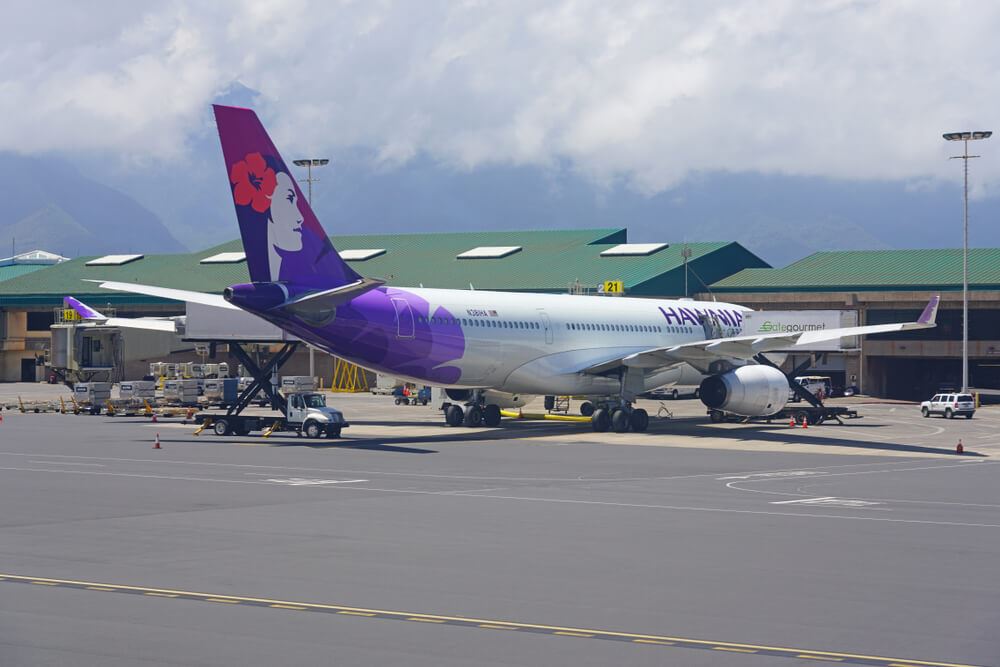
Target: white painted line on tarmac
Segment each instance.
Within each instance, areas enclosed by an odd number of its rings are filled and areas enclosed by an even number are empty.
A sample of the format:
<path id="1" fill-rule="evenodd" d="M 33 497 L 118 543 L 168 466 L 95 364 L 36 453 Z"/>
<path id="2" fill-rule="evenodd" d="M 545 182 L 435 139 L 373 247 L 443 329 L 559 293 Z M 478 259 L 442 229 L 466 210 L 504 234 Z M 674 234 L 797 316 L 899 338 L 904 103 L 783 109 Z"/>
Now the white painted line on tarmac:
<path id="1" fill-rule="evenodd" d="M 368 482 L 369 480 L 364 479 L 344 480 L 317 479 L 303 478 L 271 478 L 264 481 L 273 483 L 284 484 L 291 486 L 316 486 L 338 484 L 348 484 Z"/>
<path id="2" fill-rule="evenodd" d="M 823 475 L 828 473 L 816 471 L 800 470 L 794 471 L 787 471 L 764 473 L 753 473 L 745 475 L 729 476 L 715 478 L 719 481 L 730 480 L 761 480 L 773 478 L 781 478 L 818 475 Z"/>
<path id="3" fill-rule="evenodd" d="M 808 498 L 792 500 L 778 501 L 773 501 L 769 504 L 780 505 L 793 505 L 791 504 L 829 506 L 853 508 L 876 509 L 888 510 L 888 508 L 876 508 L 871 506 L 884 504 L 880 502 L 859 500 L 834 497 L 820 497 L 816 498 Z"/>
<path id="4" fill-rule="evenodd" d="M 57 465 L 86 466 L 91 467 L 107 467 L 106 465 L 102 464 L 75 462 L 46 461 L 36 460 L 31 460 L 27 462 L 30 464 Z"/>

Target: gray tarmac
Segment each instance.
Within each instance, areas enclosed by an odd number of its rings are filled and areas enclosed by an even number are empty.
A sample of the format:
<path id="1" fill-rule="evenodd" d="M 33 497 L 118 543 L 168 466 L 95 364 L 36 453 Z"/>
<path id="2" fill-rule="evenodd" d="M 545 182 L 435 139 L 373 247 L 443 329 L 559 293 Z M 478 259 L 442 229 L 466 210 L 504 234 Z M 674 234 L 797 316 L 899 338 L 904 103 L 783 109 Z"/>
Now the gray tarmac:
<path id="1" fill-rule="evenodd" d="M 194 427 L 176 421 L 4 412 L 0 440 L 0 665 L 792 665 L 818 662 L 883 665 L 1000 665 L 1000 575 L 999 410 L 985 408 L 972 420 L 922 419 L 912 405 L 862 405 L 863 420 L 802 430 L 779 424 L 708 424 L 696 401 L 665 401 L 672 418 L 655 419 L 648 434 L 593 434 L 585 424 L 521 421 L 476 431 L 444 428 L 433 408 L 394 406 L 385 397 L 341 396 L 334 399 L 353 424 L 341 441 L 193 435 Z M 967 453 L 952 453 L 961 437 Z M 163 449 L 151 448 L 158 432 Z"/>

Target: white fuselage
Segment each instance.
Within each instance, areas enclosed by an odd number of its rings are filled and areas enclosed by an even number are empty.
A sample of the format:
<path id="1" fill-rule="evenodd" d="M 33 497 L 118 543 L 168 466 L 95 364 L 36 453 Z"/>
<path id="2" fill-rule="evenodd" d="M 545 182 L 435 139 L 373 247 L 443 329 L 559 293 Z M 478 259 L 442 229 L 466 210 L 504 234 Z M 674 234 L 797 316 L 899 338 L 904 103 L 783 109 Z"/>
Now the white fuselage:
<path id="1" fill-rule="evenodd" d="M 579 372 L 584 368 L 643 351 L 712 338 L 740 335 L 746 307 L 725 303 L 677 300 L 414 288 L 400 289 L 430 303 L 428 318 L 415 314 L 417 329 L 427 326 L 433 339 L 461 335 L 465 341 L 463 357 L 447 364 L 461 368 L 461 378 L 453 387 L 488 387 L 514 393 L 533 394 L 614 394 L 620 389 L 620 378 Z M 645 390 L 669 384 L 697 384 L 703 376 L 689 365 L 681 363 L 644 377 Z M 446 311 L 457 321 L 458 327 L 432 314 Z M 706 313 L 717 328 L 707 330 L 699 320 Z"/>

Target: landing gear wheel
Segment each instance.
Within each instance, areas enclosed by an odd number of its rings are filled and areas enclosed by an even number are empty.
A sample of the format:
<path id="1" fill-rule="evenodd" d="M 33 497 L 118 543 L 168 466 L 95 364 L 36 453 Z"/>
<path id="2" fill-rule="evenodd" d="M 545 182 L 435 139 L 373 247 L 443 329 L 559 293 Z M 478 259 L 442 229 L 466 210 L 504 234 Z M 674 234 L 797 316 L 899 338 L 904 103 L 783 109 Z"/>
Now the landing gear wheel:
<path id="1" fill-rule="evenodd" d="M 501 418 L 500 408 L 494 404 L 489 404 L 483 409 L 482 418 L 483 425 L 490 427 L 495 427 L 500 424 Z"/>
<path id="2" fill-rule="evenodd" d="M 804 411 L 798 411 L 795 416 L 795 421 L 800 425 L 809 423 L 808 414 Z"/>
<path id="3" fill-rule="evenodd" d="M 626 410 L 619 408 L 614 411 L 611 416 L 611 426 L 614 431 L 618 433 L 623 433 L 627 431 L 629 426 L 629 414 Z"/>
<path id="4" fill-rule="evenodd" d="M 595 410 L 594 404 L 588 401 L 584 401 L 586 402 L 581 403 L 579 409 L 581 415 L 585 417 L 590 417 L 594 414 Z"/>
<path id="5" fill-rule="evenodd" d="M 342 430 L 340 426 L 328 426 L 326 433 L 326 437 L 329 439 L 335 439 L 340 438 Z"/>
<path id="6" fill-rule="evenodd" d="M 483 419 L 483 411 L 476 405 L 472 405 L 465 411 L 463 423 L 466 427 L 471 427 L 473 428 L 481 426 Z"/>
<path id="7" fill-rule="evenodd" d="M 930 416 L 930 412 L 928 408 L 924 406 L 921 410 L 922 415 L 924 418 L 928 418 Z"/>
<path id="8" fill-rule="evenodd" d="M 709 412 L 710 422 L 715 423 L 720 423 L 725 421 L 725 417 L 724 413 L 718 410 L 712 410 Z"/>
<path id="9" fill-rule="evenodd" d="M 227 420 L 223 419 L 219 419 L 213 423 L 213 430 L 215 434 L 219 436 L 230 435 L 232 431 L 229 424 Z"/>
<path id="10" fill-rule="evenodd" d="M 314 421 L 309 421 L 305 426 L 303 430 L 306 436 L 311 439 L 315 439 L 319 438 L 322 434 L 323 429 L 318 423 Z"/>
<path id="11" fill-rule="evenodd" d="M 649 417 L 646 410 L 639 408 L 632 411 L 630 418 L 630 426 L 633 432 L 646 432 L 649 422 Z"/>
<path id="12" fill-rule="evenodd" d="M 446 423 L 450 426 L 455 427 L 461 426 L 465 416 L 461 406 L 452 404 L 447 407 L 445 414 Z"/>
<path id="13" fill-rule="evenodd" d="M 597 432 L 604 432 L 608 431 L 611 425 L 611 418 L 606 409 L 600 408 L 592 412 L 591 421 L 593 430 Z"/>

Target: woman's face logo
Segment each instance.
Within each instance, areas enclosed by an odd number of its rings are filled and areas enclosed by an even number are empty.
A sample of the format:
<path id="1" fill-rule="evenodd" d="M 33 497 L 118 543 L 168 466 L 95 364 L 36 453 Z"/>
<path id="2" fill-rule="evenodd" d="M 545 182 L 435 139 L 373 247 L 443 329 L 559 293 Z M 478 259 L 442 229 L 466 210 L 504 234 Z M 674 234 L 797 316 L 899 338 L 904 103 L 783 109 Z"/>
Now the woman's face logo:
<path id="1" fill-rule="evenodd" d="M 297 251 L 302 249 L 302 229 L 303 217 L 298 207 L 298 196 L 293 182 L 288 174 L 284 172 L 277 172 L 276 177 L 277 184 L 271 198 L 270 212 L 268 224 L 268 239 L 272 246 L 285 251 Z"/>

